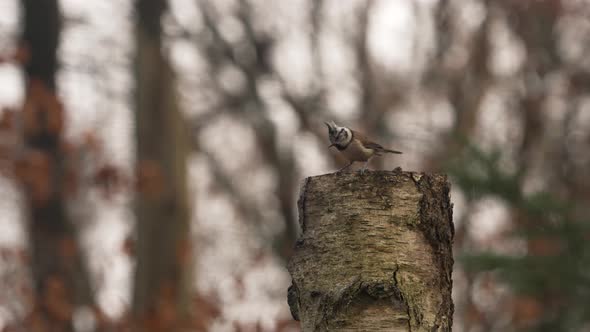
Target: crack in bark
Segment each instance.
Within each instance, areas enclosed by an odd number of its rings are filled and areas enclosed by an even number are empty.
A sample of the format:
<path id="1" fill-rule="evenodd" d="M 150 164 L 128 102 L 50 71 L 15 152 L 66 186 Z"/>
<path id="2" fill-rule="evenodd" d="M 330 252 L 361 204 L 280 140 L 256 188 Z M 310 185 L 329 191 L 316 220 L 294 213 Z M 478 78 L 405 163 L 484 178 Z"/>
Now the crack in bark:
<path id="1" fill-rule="evenodd" d="M 288 289 L 288 299 L 287 299 L 291 314 L 294 320 L 299 321 L 299 306 L 300 308 L 298 289 L 294 281 L 292 284 Z"/>
<path id="2" fill-rule="evenodd" d="M 406 307 L 407 320 L 408 332 L 412 332 L 410 307 L 402 292 L 399 288 L 399 283 L 397 277 L 398 272 L 400 269 L 399 264 L 396 264 L 395 271 L 394 269 L 393 276 L 394 288 L 397 292 L 396 297 L 398 297 L 403 303 Z"/>
<path id="3" fill-rule="evenodd" d="M 308 185 L 311 180 L 311 177 L 309 177 L 304 180 L 300 190 L 300 195 L 299 199 L 297 203 L 298 207 L 299 218 L 298 220 L 301 228 L 301 232 L 305 232 L 305 215 L 306 217 L 305 210 L 305 206 L 307 189 Z"/>

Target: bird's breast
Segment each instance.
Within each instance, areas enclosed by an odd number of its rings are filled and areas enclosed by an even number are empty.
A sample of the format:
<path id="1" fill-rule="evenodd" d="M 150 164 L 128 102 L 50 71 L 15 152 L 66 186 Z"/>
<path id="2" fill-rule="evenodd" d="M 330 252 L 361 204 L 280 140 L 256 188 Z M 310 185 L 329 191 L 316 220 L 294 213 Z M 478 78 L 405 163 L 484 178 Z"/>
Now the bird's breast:
<path id="1" fill-rule="evenodd" d="M 340 151 L 342 155 L 350 161 L 367 161 L 374 154 L 374 150 L 365 148 L 359 140 L 353 140 L 346 148 Z"/>

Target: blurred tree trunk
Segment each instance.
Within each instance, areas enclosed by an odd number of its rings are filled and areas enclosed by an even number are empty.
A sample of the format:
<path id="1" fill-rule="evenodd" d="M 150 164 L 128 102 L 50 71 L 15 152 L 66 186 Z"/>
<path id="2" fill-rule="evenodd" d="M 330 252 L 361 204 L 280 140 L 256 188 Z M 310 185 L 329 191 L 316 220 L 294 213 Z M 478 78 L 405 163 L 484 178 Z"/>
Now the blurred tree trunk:
<path id="1" fill-rule="evenodd" d="M 21 1 L 23 12 L 22 20 L 23 28 L 21 46 L 29 54 L 25 64 L 26 92 L 22 113 L 22 127 L 24 134 L 24 152 L 15 172 L 22 183 L 26 199 L 33 283 L 36 298 L 34 310 L 29 323 L 33 324 L 32 330 L 53 331 L 72 331 L 72 315 L 78 306 L 93 306 L 93 298 L 89 275 L 84 265 L 83 257 L 77 238 L 75 227 L 68 216 L 66 205 L 70 175 L 67 171 L 66 158 L 61 140 L 63 129 L 63 108 L 56 94 L 55 74 L 58 68 L 57 52 L 61 28 L 61 20 L 57 0 L 25 0 Z"/>
<path id="2" fill-rule="evenodd" d="M 187 134 L 177 100 L 173 71 L 162 50 L 162 34 L 160 20 L 166 9 L 166 0 L 137 0 L 136 5 L 137 18 L 136 35 L 136 123 L 138 190 L 136 206 L 137 261 L 133 299 L 133 314 L 139 321 L 141 331 L 177 331 L 185 321 L 190 293 L 189 280 L 190 271 L 189 210 L 187 192 Z"/>
<path id="3" fill-rule="evenodd" d="M 371 172 L 365 176 L 350 174 L 332 174 L 308 178 L 303 187 L 299 203 L 302 234 L 297 243 L 289 268 L 293 280 L 288 300 L 294 319 L 301 320 L 302 331 L 451 331 L 453 310 L 451 287 L 453 225 L 448 183 L 444 175 L 388 172 Z"/>

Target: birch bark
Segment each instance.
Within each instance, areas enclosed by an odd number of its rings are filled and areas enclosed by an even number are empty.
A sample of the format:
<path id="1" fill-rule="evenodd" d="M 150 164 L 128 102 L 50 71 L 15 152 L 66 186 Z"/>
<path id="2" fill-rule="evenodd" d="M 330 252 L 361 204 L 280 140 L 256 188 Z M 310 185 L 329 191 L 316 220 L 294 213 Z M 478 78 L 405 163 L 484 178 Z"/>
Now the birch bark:
<path id="1" fill-rule="evenodd" d="M 453 308 L 451 296 L 452 281 L 451 276 L 453 262 L 452 243 L 454 232 L 448 182 L 445 175 L 404 172 L 377 171 L 363 175 L 351 174 L 329 174 L 306 179 L 299 200 L 299 221 L 303 231 L 296 244 L 295 252 L 288 266 L 293 282 L 289 290 L 289 304 L 294 318 L 300 320 L 304 331 L 451 331 Z"/>

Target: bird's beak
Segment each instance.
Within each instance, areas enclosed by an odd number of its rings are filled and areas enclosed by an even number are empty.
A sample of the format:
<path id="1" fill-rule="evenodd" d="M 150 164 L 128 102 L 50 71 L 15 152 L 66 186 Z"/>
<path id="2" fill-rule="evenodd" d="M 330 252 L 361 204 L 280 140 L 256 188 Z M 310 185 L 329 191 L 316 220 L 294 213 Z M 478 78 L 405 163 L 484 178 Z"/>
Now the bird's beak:
<path id="1" fill-rule="evenodd" d="M 327 147 L 330 148 L 332 147 L 335 146 L 334 142 L 333 144 L 331 144 Z"/>

